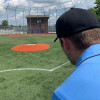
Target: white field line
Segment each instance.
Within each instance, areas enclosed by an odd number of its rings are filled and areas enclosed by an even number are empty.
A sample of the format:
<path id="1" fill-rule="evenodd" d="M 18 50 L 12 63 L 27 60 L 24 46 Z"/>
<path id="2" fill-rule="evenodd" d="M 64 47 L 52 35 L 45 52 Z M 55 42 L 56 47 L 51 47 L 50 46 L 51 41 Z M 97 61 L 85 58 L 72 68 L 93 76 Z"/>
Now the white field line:
<path id="1" fill-rule="evenodd" d="M 12 69 L 4 70 L 0 71 L 0 72 L 4 72 L 15 71 L 28 70 L 37 70 L 46 71 L 50 71 L 48 69 L 44 69 L 36 68 L 20 68 L 16 69 Z"/>
<path id="2" fill-rule="evenodd" d="M 48 71 L 54 71 L 59 68 L 69 63 L 70 61 L 67 62 L 62 64 Z"/>
<path id="3" fill-rule="evenodd" d="M 69 61 L 56 67 L 52 69 L 46 69 L 34 68 L 24 68 L 12 69 L 4 70 L 0 71 L 0 73 L 3 72 L 15 71 L 28 70 L 33 70 L 46 71 L 54 71 L 59 68 L 69 63 Z"/>

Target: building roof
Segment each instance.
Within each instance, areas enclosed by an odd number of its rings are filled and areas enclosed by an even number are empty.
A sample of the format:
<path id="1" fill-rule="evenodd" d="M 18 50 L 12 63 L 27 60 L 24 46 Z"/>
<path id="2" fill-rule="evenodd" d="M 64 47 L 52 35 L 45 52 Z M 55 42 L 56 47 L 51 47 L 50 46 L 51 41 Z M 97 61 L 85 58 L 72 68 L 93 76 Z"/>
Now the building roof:
<path id="1" fill-rule="evenodd" d="M 48 18 L 49 18 L 49 15 L 27 15 L 26 18 L 45 18 L 43 17 Z"/>

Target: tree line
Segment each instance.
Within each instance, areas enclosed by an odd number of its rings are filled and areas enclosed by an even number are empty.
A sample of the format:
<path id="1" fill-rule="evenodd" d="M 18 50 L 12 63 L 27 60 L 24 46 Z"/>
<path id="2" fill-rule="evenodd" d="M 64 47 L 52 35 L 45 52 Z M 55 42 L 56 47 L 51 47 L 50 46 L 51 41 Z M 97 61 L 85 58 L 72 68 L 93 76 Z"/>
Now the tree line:
<path id="1" fill-rule="evenodd" d="M 9 28 L 12 29 L 14 28 L 12 27 L 17 27 L 22 28 L 22 26 L 20 25 L 17 26 L 11 25 L 10 26 L 7 20 L 2 20 L 0 27 L 0 28 L 5 29 Z"/>

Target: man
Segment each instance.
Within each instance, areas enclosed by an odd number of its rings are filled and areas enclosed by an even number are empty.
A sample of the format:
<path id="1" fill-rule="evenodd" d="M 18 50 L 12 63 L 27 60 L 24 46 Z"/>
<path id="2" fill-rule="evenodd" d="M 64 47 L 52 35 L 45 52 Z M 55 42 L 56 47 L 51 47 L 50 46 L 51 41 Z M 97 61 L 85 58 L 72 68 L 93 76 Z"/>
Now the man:
<path id="1" fill-rule="evenodd" d="M 100 100 L 100 25 L 98 20 L 96 16 L 91 12 L 87 10 L 78 8 L 72 8 L 59 17 L 56 23 L 56 29 L 57 37 L 55 40 L 55 41 L 59 38 L 61 45 L 66 55 L 72 64 L 76 65 L 76 68 L 70 76 L 54 91 L 52 98 L 52 100 Z"/>

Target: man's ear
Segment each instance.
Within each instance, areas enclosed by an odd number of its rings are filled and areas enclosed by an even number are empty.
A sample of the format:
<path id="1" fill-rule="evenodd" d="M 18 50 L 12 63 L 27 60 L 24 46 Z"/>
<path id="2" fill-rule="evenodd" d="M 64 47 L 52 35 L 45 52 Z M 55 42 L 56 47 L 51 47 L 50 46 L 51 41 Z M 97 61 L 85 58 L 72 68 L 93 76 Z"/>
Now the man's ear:
<path id="1" fill-rule="evenodd" d="M 61 38 L 61 39 L 63 42 L 64 47 L 67 49 L 69 48 L 69 43 L 66 38 Z"/>

